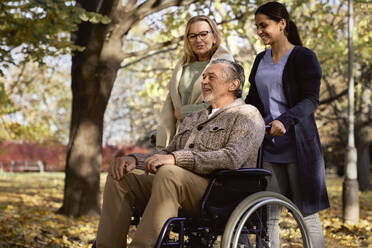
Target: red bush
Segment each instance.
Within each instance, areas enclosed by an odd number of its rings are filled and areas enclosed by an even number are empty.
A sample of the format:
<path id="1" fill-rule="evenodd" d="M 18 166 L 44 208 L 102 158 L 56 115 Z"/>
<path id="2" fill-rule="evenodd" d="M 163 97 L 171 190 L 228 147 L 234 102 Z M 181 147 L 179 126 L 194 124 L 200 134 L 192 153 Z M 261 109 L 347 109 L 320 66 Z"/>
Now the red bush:
<path id="1" fill-rule="evenodd" d="M 0 167 L 5 171 L 10 171 L 11 165 L 11 161 L 15 161 L 15 166 L 14 171 L 21 171 L 26 161 L 34 165 L 39 159 L 45 166 L 44 170 L 49 171 L 64 171 L 65 167 L 66 154 L 67 146 L 60 144 L 19 143 L 4 141 L 0 143 Z M 116 155 L 125 155 L 131 153 L 148 153 L 148 150 L 134 145 L 129 145 L 119 148 L 112 146 L 107 146 L 103 148 L 103 161 L 101 169 L 102 171 L 106 171 Z"/>

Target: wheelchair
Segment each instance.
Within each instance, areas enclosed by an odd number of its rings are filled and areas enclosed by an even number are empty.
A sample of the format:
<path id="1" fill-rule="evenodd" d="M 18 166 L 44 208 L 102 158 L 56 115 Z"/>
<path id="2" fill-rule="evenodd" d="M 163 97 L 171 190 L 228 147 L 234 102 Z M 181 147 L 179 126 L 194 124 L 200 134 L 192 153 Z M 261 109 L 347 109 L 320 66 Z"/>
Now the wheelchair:
<path id="1" fill-rule="evenodd" d="M 214 173 L 201 202 L 200 215 L 196 217 L 183 217 L 181 212 L 178 217 L 168 219 L 164 225 L 157 240 L 155 247 L 160 248 L 176 247 L 185 248 L 212 248 L 216 247 L 227 248 L 264 248 L 269 247 L 268 220 L 271 208 L 278 208 L 281 212 L 279 220 L 279 228 L 284 230 L 280 236 L 281 247 L 298 247 L 311 248 L 310 237 L 300 210 L 287 198 L 277 193 L 265 191 L 267 184 L 266 177 L 271 176 L 271 172 L 262 168 L 262 146 L 258 153 L 256 168 L 244 168 L 236 170 L 221 170 Z M 131 221 L 131 225 L 138 225 L 142 214 L 135 210 Z"/>
<path id="2" fill-rule="evenodd" d="M 269 213 L 269 209 L 273 207 L 280 208 L 282 213 L 279 221 L 279 225 L 284 231 L 280 241 L 288 244 L 280 247 L 298 247 L 311 248 L 310 238 L 304 222 L 303 216 L 297 207 L 287 198 L 277 193 L 265 191 L 267 184 L 266 177 L 271 176 L 271 172 L 262 168 L 262 146 L 259 151 L 256 168 L 244 168 L 236 170 L 223 170 L 215 172 L 203 197 L 199 216 L 190 218 L 183 216 L 171 218 L 165 223 L 157 240 L 156 248 L 174 247 L 187 248 L 200 248 L 204 247 L 209 248 L 217 247 L 228 248 L 235 248 L 256 247 L 258 248 L 269 247 L 268 228 L 267 221 Z M 137 225 L 141 214 L 137 213 L 132 220 L 132 224 Z M 219 242 L 220 246 L 215 245 Z"/>

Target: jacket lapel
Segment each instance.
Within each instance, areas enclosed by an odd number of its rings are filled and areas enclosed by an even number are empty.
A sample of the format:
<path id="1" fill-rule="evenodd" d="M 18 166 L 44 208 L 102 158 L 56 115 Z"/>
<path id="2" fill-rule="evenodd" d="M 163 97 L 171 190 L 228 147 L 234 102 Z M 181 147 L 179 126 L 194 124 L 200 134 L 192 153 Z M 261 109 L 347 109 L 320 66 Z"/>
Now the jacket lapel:
<path id="1" fill-rule="evenodd" d="M 183 58 L 181 58 L 178 62 L 175 68 L 175 72 L 170 82 L 169 83 L 169 90 L 172 101 L 174 108 L 179 108 L 182 106 L 181 97 L 178 90 L 179 85 L 183 70 L 183 66 L 182 64 Z"/>

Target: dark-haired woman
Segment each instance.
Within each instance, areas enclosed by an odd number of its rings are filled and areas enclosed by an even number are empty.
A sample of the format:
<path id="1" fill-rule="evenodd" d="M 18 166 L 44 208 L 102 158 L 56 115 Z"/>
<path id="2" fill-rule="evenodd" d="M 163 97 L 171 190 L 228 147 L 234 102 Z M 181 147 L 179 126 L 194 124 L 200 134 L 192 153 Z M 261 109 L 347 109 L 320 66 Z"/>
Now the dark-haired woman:
<path id="1" fill-rule="evenodd" d="M 328 208 L 329 204 L 326 187 L 324 162 L 317 127 L 315 122 L 314 113 L 318 105 L 321 74 L 321 69 L 315 53 L 307 48 L 303 47 L 295 24 L 290 19 L 285 6 L 277 2 L 268 2 L 257 9 L 255 13 L 255 21 L 257 28 L 257 33 L 265 44 L 271 47 L 257 55 L 249 79 L 251 88 L 245 102 L 256 106 L 264 117 L 265 123 L 271 126 L 264 139 L 264 168 L 271 170 L 274 174 L 269 181 L 268 190 L 281 193 L 289 197 L 299 207 L 305 218 L 306 225 L 309 231 L 313 247 L 319 248 L 324 247 L 324 238 L 318 212 L 323 209 Z M 279 247 L 278 224 L 275 216 L 279 215 L 281 209 L 271 210 L 269 224 L 269 235 L 271 247 Z"/>

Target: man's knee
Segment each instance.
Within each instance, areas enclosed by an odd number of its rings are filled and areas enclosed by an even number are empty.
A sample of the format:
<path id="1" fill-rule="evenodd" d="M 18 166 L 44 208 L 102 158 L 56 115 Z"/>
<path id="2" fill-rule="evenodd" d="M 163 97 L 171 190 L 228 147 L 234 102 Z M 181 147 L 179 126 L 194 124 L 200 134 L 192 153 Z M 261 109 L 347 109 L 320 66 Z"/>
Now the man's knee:
<path id="1" fill-rule="evenodd" d="M 122 181 L 126 180 L 129 174 L 124 175 L 124 176 L 121 180 L 117 180 L 113 178 L 112 177 L 109 173 L 106 178 L 106 183 L 105 187 L 115 187 L 119 185 L 121 181 Z"/>
<path id="2" fill-rule="evenodd" d="M 165 186 L 168 187 L 172 186 L 177 188 L 182 186 L 183 182 L 183 179 L 185 171 L 183 168 L 173 165 L 166 165 L 161 167 L 160 167 L 156 174 L 155 174 L 153 187 Z"/>
<path id="3" fill-rule="evenodd" d="M 107 190 L 112 191 L 110 190 L 122 189 L 126 189 L 130 188 L 132 184 L 135 184 L 137 180 L 136 179 L 137 174 L 133 173 L 129 172 L 131 173 L 126 174 L 119 180 L 112 178 L 110 174 L 107 175 L 105 187 L 105 191 Z"/>
<path id="4" fill-rule="evenodd" d="M 108 174 L 106 178 L 106 181 L 105 188 L 109 187 L 110 188 L 114 186 L 117 182 L 117 181 L 112 178 L 110 174 Z"/>
<path id="5" fill-rule="evenodd" d="M 181 178 L 185 172 L 185 169 L 175 165 L 165 165 L 161 167 L 160 167 L 157 172 L 155 176 L 155 178 L 170 179 L 174 179 L 176 180 Z"/>

